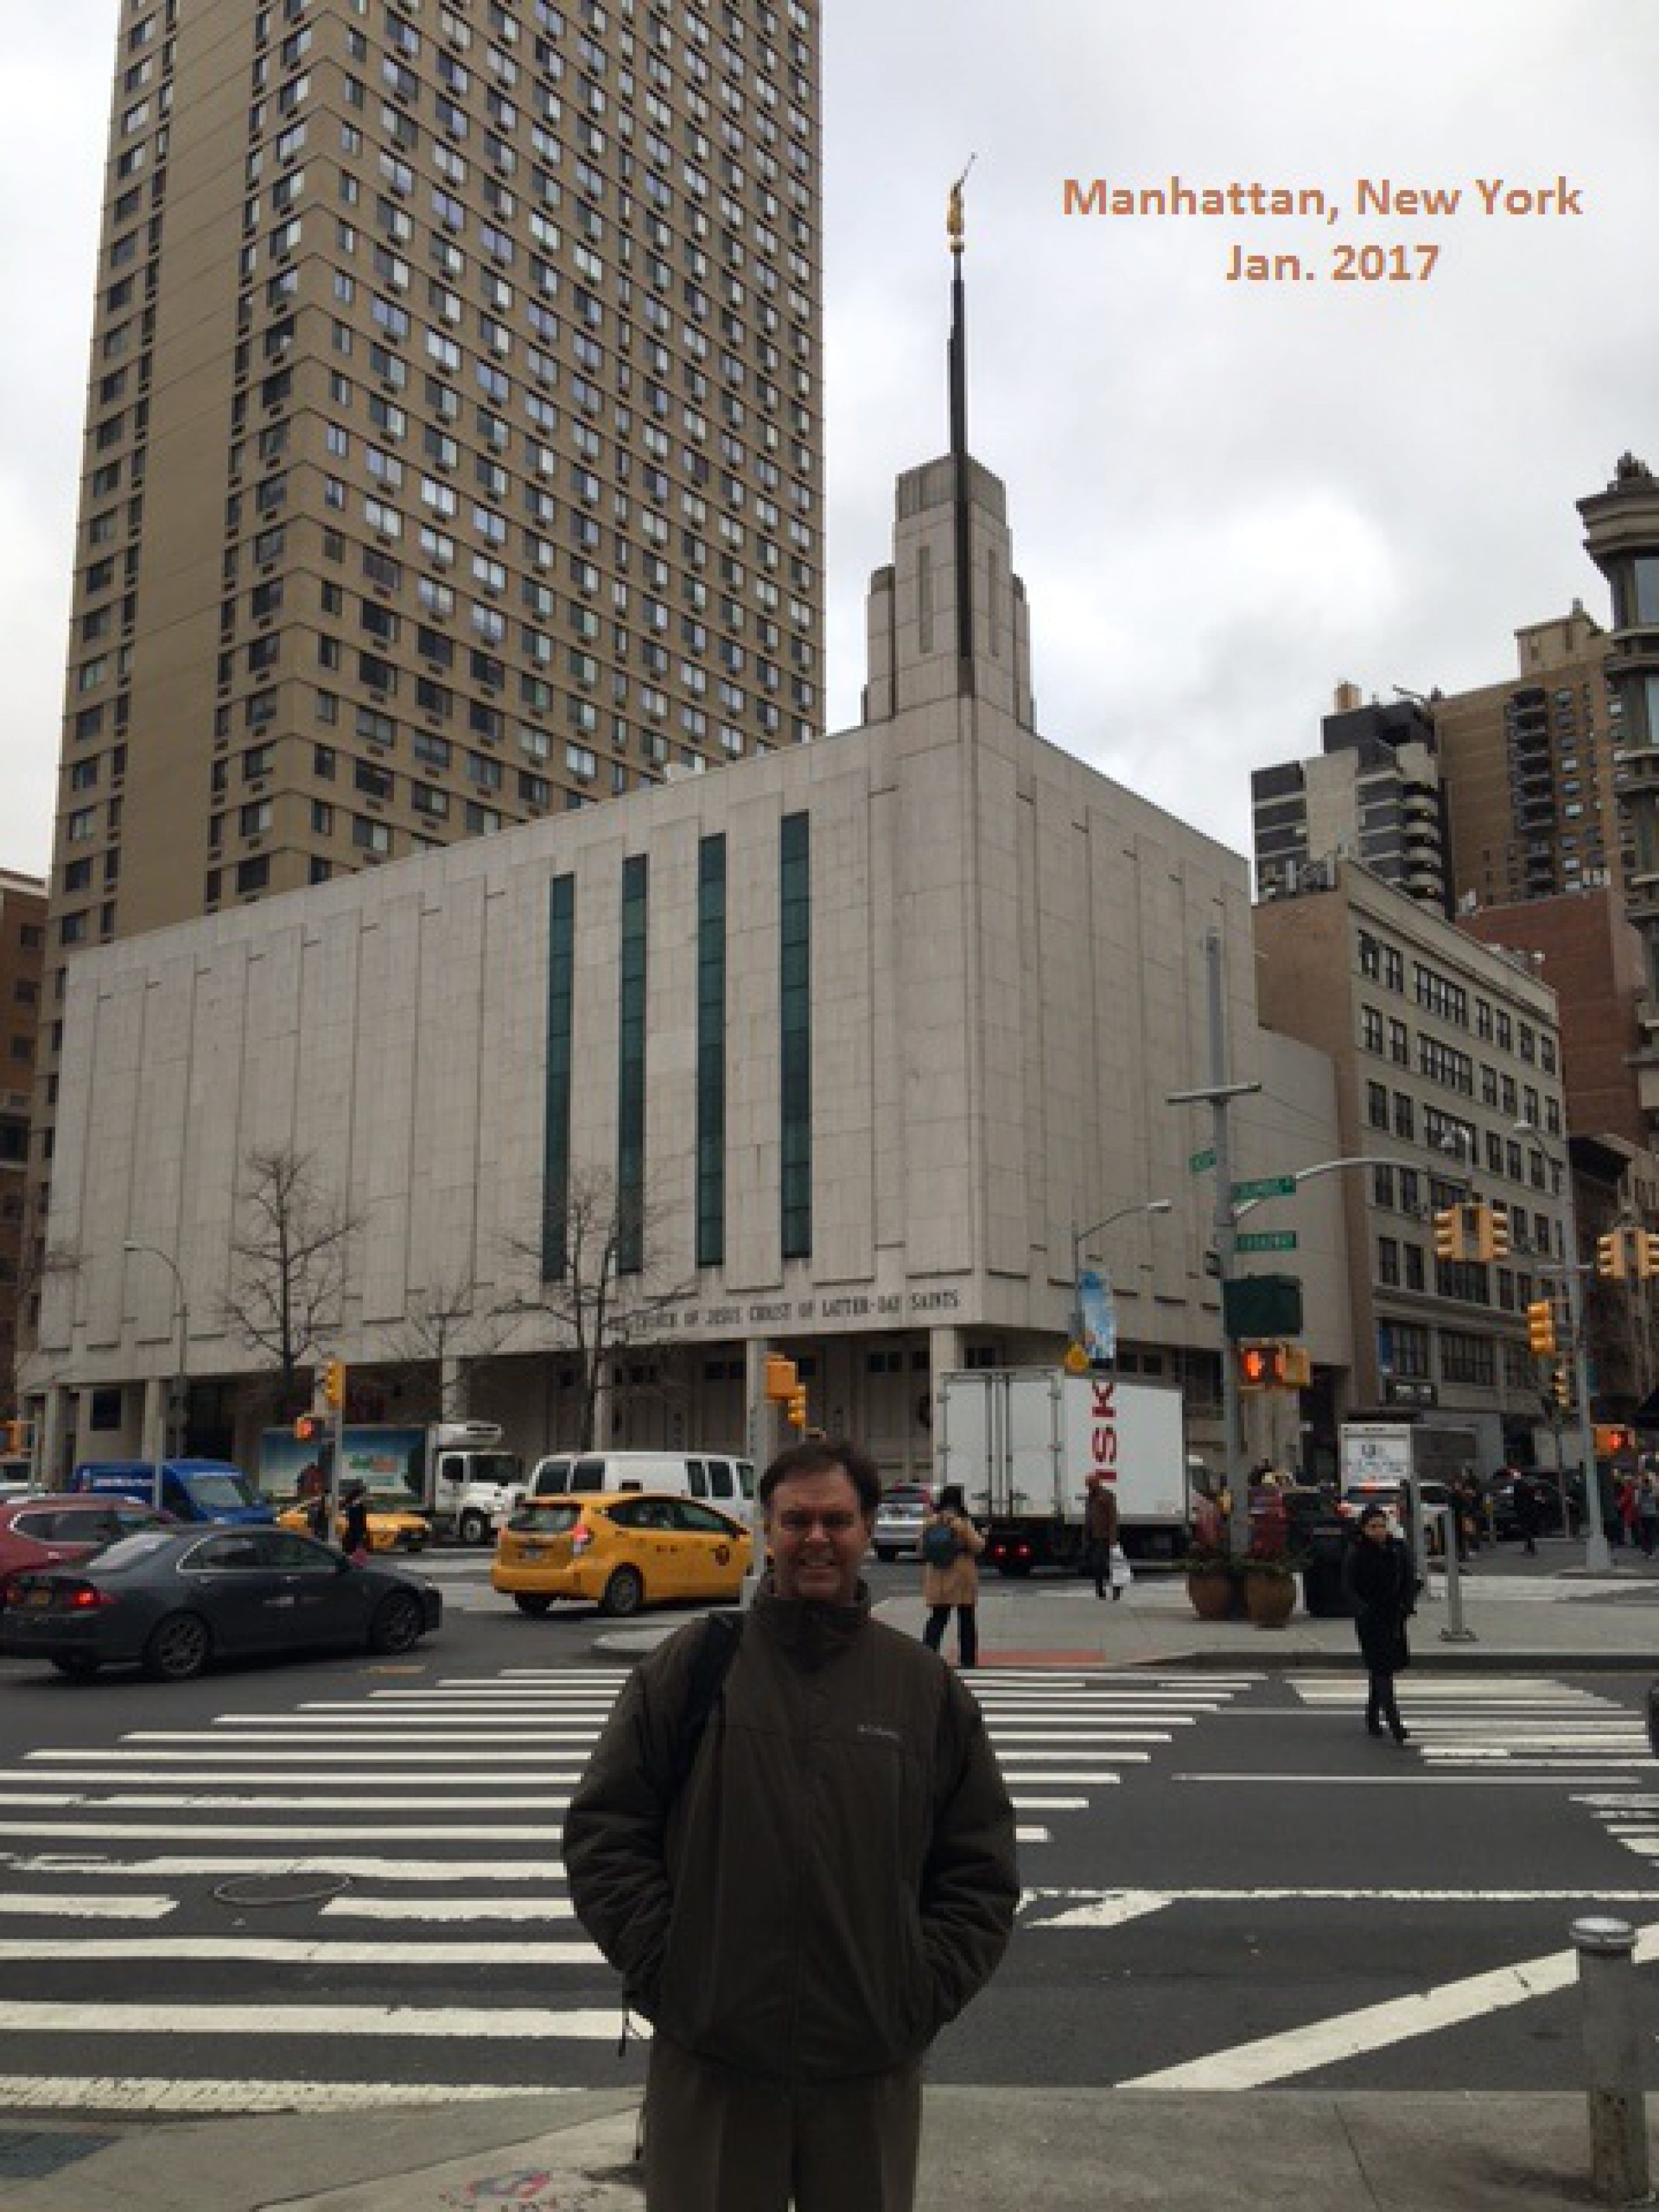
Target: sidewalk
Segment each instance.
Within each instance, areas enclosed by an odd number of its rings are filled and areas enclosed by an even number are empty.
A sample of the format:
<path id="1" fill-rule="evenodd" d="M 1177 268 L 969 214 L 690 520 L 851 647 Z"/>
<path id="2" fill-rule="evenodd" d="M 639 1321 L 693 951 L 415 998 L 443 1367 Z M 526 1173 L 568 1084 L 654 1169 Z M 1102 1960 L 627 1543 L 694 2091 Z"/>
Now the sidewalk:
<path id="1" fill-rule="evenodd" d="M 1194 2207 L 1246 2203 L 1269 2212 L 1523 2212 L 1589 2203 L 1587 2106 L 1583 2096 L 1279 2093 L 1200 2097 L 1146 2093 L 939 2088 L 928 2092 L 918 2212 L 1088 2212 L 1095 2208 Z M 566 2095 L 459 2108 L 156 2126 L 126 2135 L 33 2184 L 0 2184 L 5 2212 L 434 2212 L 513 2204 L 522 2212 L 641 2212 L 632 2102 L 600 2095 Z"/>
<path id="2" fill-rule="evenodd" d="M 981 1665 L 1165 1668 L 1194 1667 L 1220 1672 L 1359 1668 L 1352 1622 L 1346 1618 L 1313 1618 L 1299 1607 L 1282 1629 L 1257 1629 L 1246 1618 L 1210 1623 L 1194 1614 L 1182 1576 L 1143 1573 L 1119 1601 L 1097 1600 L 1087 1582 L 1073 1579 L 1008 1583 L 992 1574 L 981 1580 L 978 1611 Z M 1659 1577 L 1628 1571 L 1598 1579 L 1582 1575 L 1582 1546 L 1559 1544 L 1562 1569 L 1534 1578 L 1474 1571 L 1462 1583 L 1463 1621 L 1473 1640 L 1447 1641 L 1443 1578 L 1437 1572 L 1410 1627 L 1414 1668 L 1520 1672 L 1650 1671 L 1659 1675 Z M 593 1648 L 609 1657 L 638 1656 L 672 1634 L 688 1616 L 679 1613 L 599 1633 Z M 882 1599 L 877 1615 L 902 1632 L 920 1636 L 927 1615 L 919 1595 Z"/>

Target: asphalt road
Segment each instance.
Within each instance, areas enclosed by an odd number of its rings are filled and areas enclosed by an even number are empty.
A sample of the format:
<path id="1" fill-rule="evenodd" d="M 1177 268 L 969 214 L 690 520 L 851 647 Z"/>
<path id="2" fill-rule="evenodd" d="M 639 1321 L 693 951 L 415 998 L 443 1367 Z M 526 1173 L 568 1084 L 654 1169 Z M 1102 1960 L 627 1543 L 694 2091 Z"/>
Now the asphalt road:
<path id="1" fill-rule="evenodd" d="M 0 1662 L 0 2112 L 234 2111 L 482 2094 L 509 2086 L 626 2087 L 642 2077 L 638 2046 L 618 2057 L 617 1990 L 568 1914 L 556 1857 L 562 1800 L 623 1670 L 594 1650 L 592 1613 L 528 1620 L 486 1589 L 482 1560 L 441 1563 L 450 1606 L 442 1637 L 402 1662 L 329 1658 L 222 1673 L 182 1686 L 113 1676 L 84 1686 Z M 1577 2079 L 1577 2009 L 1565 1929 L 1576 1913 L 1609 1903 L 1643 1927 L 1659 1924 L 1659 1789 L 1639 1723 L 1645 1680 L 1409 1677 L 1403 1700 L 1414 1739 L 1404 1750 L 1364 1735 L 1352 1676 L 1134 1676 L 983 1670 L 976 1680 L 1019 1809 L 1026 1901 L 1011 1954 L 992 1990 L 939 2044 L 933 2072 L 953 2083 L 1547 2089 Z M 875 1572 L 885 1588 L 914 1588 L 914 1566 Z M 1641 1974 L 1650 2053 L 1659 2007 Z"/>

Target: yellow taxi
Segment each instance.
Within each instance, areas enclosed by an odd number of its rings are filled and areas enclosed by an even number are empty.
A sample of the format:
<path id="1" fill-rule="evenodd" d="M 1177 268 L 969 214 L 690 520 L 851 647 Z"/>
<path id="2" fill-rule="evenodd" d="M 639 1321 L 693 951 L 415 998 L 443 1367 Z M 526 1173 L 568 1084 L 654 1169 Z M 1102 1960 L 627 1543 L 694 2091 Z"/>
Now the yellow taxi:
<path id="1" fill-rule="evenodd" d="M 369 1547 L 372 1553 L 415 1553 L 425 1550 L 431 1538 L 430 1525 L 425 1516 L 412 1508 L 398 1507 L 386 1499 L 377 1502 L 370 1498 L 368 1516 Z M 299 1534 L 313 1534 L 309 1501 L 303 1501 L 289 1507 L 277 1516 L 278 1525 Z M 335 1542 L 343 1543 L 346 1521 L 343 1511 L 336 1513 Z"/>
<path id="2" fill-rule="evenodd" d="M 490 1582 L 527 1614 L 544 1614 L 556 1598 L 586 1600 L 611 1616 L 629 1616 L 647 1604 L 679 1601 L 733 1601 L 738 1597 L 752 1548 L 750 1532 L 742 1523 L 707 1504 L 684 1496 L 630 1491 L 560 1494 L 527 1502 L 514 1512 L 500 1534 Z"/>

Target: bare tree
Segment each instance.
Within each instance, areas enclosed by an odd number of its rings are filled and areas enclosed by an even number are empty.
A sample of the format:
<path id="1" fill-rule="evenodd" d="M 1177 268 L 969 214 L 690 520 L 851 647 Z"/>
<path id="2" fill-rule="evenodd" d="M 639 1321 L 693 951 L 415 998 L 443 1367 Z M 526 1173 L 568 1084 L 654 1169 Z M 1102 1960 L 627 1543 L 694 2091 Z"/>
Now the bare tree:
<path id="1" fill-rule="evenodd" d="M 538 1236 L 505 1239 L 510 1267 L 527 1282 L 496 1309 L 503 1315 L 540 1317 L 551 1325 L 556 1344 L 574 1357 L 580 1396 L 580 1449 L 591 1451 L 596 1443 L 597 1411 L 608 1368 L 616 1383 L 624 1382 L 619 1355 L 630 1345 L 653 1342 L 659 1317 L 694 1295 L 695 1280 L 670 1278 L 662 1248 L 667 1207 L 648 1199 L 638 1202 L 619 1191 L 615 1176 L 600 1169 L 573 1172 L 560 1210 L 550 1209 L 549 1227 Z"/>
<path id="2" fill-rule="evenodd" d="M 307 1395 L 301 1386 L 300 1371 L 315 1362 L 324 1340 L 338 1325 L 340 1304 L 347 1276 L 349 1240 L 361 1224 L 319 1182 L 312 1155 L 282 1147 L 249 1152 L 238 1197 L 240 1217 L 231 1248 L 234 1268 L 234 1286 L 223 1309 L 225 1323 L 276 1366 L 276 1412 L 283 1418 L 300 1408 Z"/>
<path id="3" fill-rule="evenodd" d="M 458 1418 L 467 1381 L 498 1353 L 517 1323 L 517 1314 L 487 1303 L 475 1275 L 456 1273 L 410 1294 L 404 1322 L 387 1336 L 386 1352 L 375 1364 L 399 1370 L 441 1422 Z"/>
<path id="4" fill-rule="evenodd" d="M 48 1246 L 25 1237 L 17 1262 L 13 1293 L 14 1321 L 7 1370 L 0 1377 L 0 1395 L 14 1411 L 23 1407 L 22 1367 L 39 1348 L 39 1304 L 52 1284 L 77 1277 L 84 1263 L 79 1251 L 70 1246 Z"/>

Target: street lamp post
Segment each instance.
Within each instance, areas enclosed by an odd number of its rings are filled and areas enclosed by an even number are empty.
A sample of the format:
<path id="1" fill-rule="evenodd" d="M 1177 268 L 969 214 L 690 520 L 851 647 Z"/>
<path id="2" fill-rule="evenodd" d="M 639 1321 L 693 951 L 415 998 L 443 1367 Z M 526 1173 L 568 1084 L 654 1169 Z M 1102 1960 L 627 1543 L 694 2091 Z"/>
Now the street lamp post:
<path id="1" fill-rule="evenodd" d="M 1611 1549 L 1602 1518 L 1600 1486 L 1595 1455 L 1594 1426 L 1589 1391 L 1587 1342 L 1580 1275 L 1585 1265 L 1580 1260 L 1577 1209 L 1573 1191 L 1571 1158 L 1565 1144 L 1552 1144 L 1534 1122 L 1518 1121 L 1513 1125 L 1517 1133 L 1526 1133 L 1561 1166 L 1565 1252 L 1562 1268 L 1566 1296 L 1568 1330 L 1572 1345 L 1578 1413 L 1579 1447 L 1585 1487 L 1586 1531 L 1585 1566 L 1591 1572 L 1612 1572 Z"/>
<path id="2" fill-rule="evenodd" d="M 1083 1248 L 1087 1242 L 1118 1222 L 1134 1216 L 1167 1213 L 1172 1210 L 1174 1201 L 1167 1197 L 1120 1207 L 1091 1227 L 1079 1231 L 1076 1225 L 1075 1209 L 1072 1231 L 1073 1342 L 1081 1347 L 1084 1340 L 1085 1326 L 1080 1284 Z"/>
<path id="3" fill-rule="evenodd" d="M 130 1240 L 123 1243 L 125 1254 L 147 1254 L 161 1260 L 173 1275 L 177 1301 L 177 1328 L 174 1384 L 181 1406 L 185 1391 L 187 1329 L 187 1306 L 182 1277 L 174 1260 L 165 1250 L 152 1244 Z M 165 1461 L 167 1455 L 168 1419 L 166 1411 L 159 1425 L 153 1478 L 153 1504 L 158 1511 L 162 1509 Z"/>

